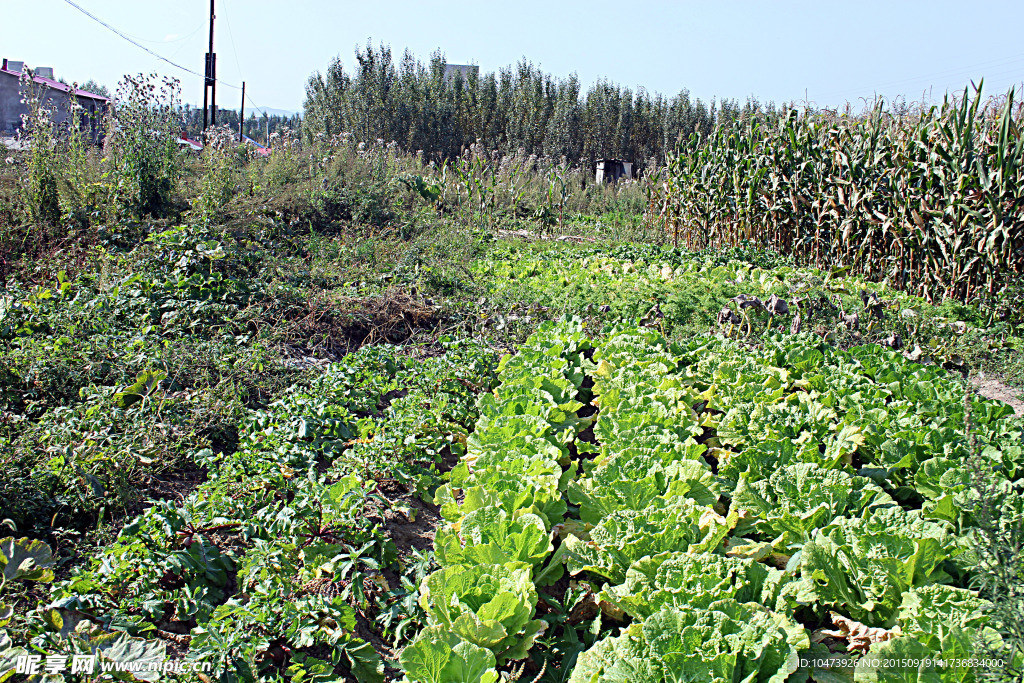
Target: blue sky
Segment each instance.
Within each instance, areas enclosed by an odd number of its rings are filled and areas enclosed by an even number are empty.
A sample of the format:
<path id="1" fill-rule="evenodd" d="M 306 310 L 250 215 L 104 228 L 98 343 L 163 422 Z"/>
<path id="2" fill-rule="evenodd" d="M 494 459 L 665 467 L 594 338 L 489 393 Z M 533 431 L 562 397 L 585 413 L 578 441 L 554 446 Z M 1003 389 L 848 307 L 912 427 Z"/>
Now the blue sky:
<path id="1" fill-rule="evenodd" d="M 297 0 L 270 2 L 259 0 L 217 0 L 217 45 L 219 78 L 236 85 L 245 79 L 251 98 L 259 105 L 300 111 L 307 77 L 339 54 L 346 65 L 354 64 L 354 49 L 368 40 L 389 44 L 398 57 L 407 46 L 421 59 L 440 47 L 451 63 L 477 63 L 487 72 L 526 58 L 558 77 L 577 73 L 585 87 L 599 78 L 671 95 L 686 87 L 694 96 L 785 101 L 808 99 L 819 106 L 834 106 L 874 96 L 940 97 L 947 90 L 960 90 L 973 79 L 986 78 L 986 92 L 994 94 L 1024 80 L 1023 1 L 909 0 L 802 1 L 660 2 L 520 0 L 513 2 L 429 2 Z M 202 101 L 201 79 L 174 69 L 108 31 L 62 0 L 0 0 L 0 56 L 54 68 L 57 76 L 81 82 L 91 77 L 113 89 L 122 74 L 156 71 L 181 78 L 185 101 Z M 78 4 L 161 55 L 201 72 L 207 38 L 209 0 L 74 0 Z M 237 107 L 238 91 L 220 86 L 217 101 L 224 107 Z"/>

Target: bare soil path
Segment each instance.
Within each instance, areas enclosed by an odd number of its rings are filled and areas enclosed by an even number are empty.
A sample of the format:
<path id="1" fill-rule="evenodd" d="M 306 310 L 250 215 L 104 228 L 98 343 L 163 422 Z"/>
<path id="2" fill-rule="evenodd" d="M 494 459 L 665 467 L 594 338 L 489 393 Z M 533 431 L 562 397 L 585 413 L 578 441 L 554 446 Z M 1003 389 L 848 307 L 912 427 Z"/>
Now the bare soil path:
<path id="1" fill-rule="evenodd" d="M 1018 416 L 1024 415 L 1024 402 L 1020 397 L 1022 392 L 1007 385 L 997 376 L 975 376 L 972 381 L 977 393 L 987 398 L 1000 400 L 1010 405 Z"/>

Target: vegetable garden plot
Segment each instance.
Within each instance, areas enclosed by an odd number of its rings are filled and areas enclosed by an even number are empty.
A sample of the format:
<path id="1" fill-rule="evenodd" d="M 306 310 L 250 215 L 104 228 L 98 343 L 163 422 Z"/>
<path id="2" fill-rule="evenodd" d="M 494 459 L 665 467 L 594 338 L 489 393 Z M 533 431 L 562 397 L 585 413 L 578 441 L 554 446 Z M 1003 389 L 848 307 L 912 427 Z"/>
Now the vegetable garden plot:
<path id="1" fill-rule="evenodd" d="M 530 321 L 559 314 L 585 316 L 590 323 L 636 322 L 654 325 L 671 339 L 702 336 L 713 330 L 756 339 L 779 330 L 813 332 L 842 348 L 873 343 L 904 351 L 912 360 L 977 372 L 995 356 L 1017 346 L 1015 326 L 1001 309 L 959 305 L 949 300 L 939 307 L 894 288 L 888 283 L 874 283 L 841 269 L 794 268 L 776 255 L 745 250 L 694 252 L 678 249 L 655 249 L 632 245 L 613 248 L 532 249 L 510 246 L 474 263 L 473 271 L 486 285 L 496 327 L 526 327 Z"/>
<path id="2" fill-rule="evenodd" d="M 399 558 L 384 518 L 393 515 L 412 517 L 411 507 L 384 495 L 378 482 L 402 482 L 412 491 L 436 481 L 442 460 L 461 453 L 476 414 L 476 393 L 492 384 L 494 357 L 487 348 L 475 343 L 442 340 L 443 356 L 414 360 L 386 347 L 368 347 L 331 366 L 308 387 L 297 387 L 265 410 L 250 413 L 238 451 L 230 455 L 196 454 L 209 470 L 209 479 L 180 503 L 159 502 L 122 529 L 115 542 L 99 551 L 94 560 L 55 585 L 50 604 L 8 624 L 9 613 L 0 612 L 16 643 L 30 641 L 35 651 L 57 653 L 98 653 L 102 660 L 120 661 L 122 651 L 145 652 L 162 659 L 168 646 L 190 662 L 211 662 L 217 679 L 225 682 L 353 678 L 359 681 L 384 681 L 383 640 L 389 630 L 371 623 L 401 593 L 384 574 L 416 562 L 415 556 Z M 1 630 L 0 663 L 18 654 Z"/>
<path id="3" fill-rule="evenodd" d="M 807 335 L 770 338 L 757 350 L 720 338 L 673 346 L 652 330 L 615 328 L 590 342 L 579 324 L 543 325 L 516 356 L 502 360 L 498 389 L 480 399 L 480 419 L 450 483 L 436 493 L 447 525 L 434 539 L 440 570 L 425 579 L 420 597 L 429 625 L 400 657 L 409 681 L 494 681 L 504 664 L 528 655 L 550 681 L 801 680 L 872 679 L 971 680 L 977 672 L 960 662 L 985 646 L 1000 652 L 999 625 L 986 614 L 986 604 L 968 588 L 979 561 L 972 544 L 980 504 L 1013 506 L 1021 495 L 1021 424 L 1003 404 L 972 397 L 944 371 L 917 365 L 876 345 L 838 351 Z M 801 659 L 834 651 L 854 657 L 930 660 L 918 670 L 801 668 Z M 574 579 L 559 610 L 541 609 L 564 572 Z M 587 598 L 602 608 L 582 625 L 564 617 Z M 980 501 L 974 476 L 988 477 L 987 501 Z M 596 445 L 578 438 L 592 422 Z M 589 402 L 600 409 L 596 416 L 580 418 Z"/>
<path id="4" fill-rule="evenodd" d="M 132 652 L 212 662 L 223 683 L 290 680 L 496 681 L 501 676 L 549 681 L 802 680 L 974 680 L 978 671 L 961 663 L 983 651 L 1014 657 L 985 601 L 970 586 L 980 570 L 975 540 L 985 506 L 1020 515 L 1022 424 L 1004 404 L 970 396 L 959 379 L 875 345 L 838 351 L 811 334 L 767 337 L 757 346 L 717 337 L 672 345 L 654 328 L 610 327 L 594 336 L 578 321 L 544 325 L 514 354 L 495 366 L 492 352 L 473 342 L 444 342 L 445 355 L 414 361 L 386 348 L 369 347 L 329 366 L 323 376 L 248 417 L 237 453 L 199 456 L 210 478 L 180 504 L 160 502 L 133 522 L 87 566 L 56 583 L 50 603 L 6 625 L 15 642 L 55 651 L 95 652 L 114 662 Z M 434 537 L 435 565 L 410 553 L 398 558 L 391 524 L 414 513 L 393 491 L 399 486 L 434 497 L 443 522 Z M 842 664 L 870 658 L 940 661 L 920 671 L 890 671 Z M 442 484 L 437 466 L 460 460 Z"/>

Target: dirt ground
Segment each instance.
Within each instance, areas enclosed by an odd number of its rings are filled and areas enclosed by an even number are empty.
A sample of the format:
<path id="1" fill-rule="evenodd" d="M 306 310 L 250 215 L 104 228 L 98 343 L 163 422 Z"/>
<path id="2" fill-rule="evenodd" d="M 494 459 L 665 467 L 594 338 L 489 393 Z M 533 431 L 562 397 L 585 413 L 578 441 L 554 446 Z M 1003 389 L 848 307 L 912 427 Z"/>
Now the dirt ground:
<path id="1" fill-rule="evenodd" d="M 1021 392 L 1005 384 L 996 376 L 975 376 L 972 381 L 977 393 L 987 398 L 1000 400 L 1010 405 L 1018 416 L 1024 415 L 1024 401 L 1020 399 Z"/>

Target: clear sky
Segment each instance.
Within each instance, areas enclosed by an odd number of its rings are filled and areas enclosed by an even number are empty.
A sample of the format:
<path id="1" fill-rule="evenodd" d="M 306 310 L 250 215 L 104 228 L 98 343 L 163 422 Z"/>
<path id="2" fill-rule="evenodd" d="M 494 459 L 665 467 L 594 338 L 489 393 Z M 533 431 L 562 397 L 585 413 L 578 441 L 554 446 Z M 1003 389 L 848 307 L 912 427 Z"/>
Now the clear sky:
<path id="1" fill-rule="evenodd" d="M 835 106 L 879 94 L 919 99 L 930 90 L 934 98 L 984 76 L 988 93 L 995 94 L 1024 79 L 1024 0 L 849 0 L 656 2 L 531 0 L 429 2 L 305 0 L 216 0 L 218 76 L 233 85 L 245 80 L 252 100 L 262 106 L 301 111 L 306 79 L 339 54 L 346 66 L 354 64 L 354 48 L 369 40 L 390 45 L 398 58 L 407 46 L 422 60 L 439 47 L 451 63 L 475 63 L 488 72 L 526 58 L 558 77 L 576 72 L 585 87 L 599 78 L 671 95 L 686 87 L 694 96 L 785 101 L 808 99 L 818 106 Z M 93 78 L 114 90 L 121 74 L 156 71 L 181 78 L 185 101 L 202 102 L 202 79 L 176 70 L 108 31 L 62 0 L 0 0 L 0 56 L 54 68 L 56 75 L 69 81 Z M 77 4 L 159 54 L 201 73 L 207 40 L 209 0 L 74 0 Z M 238 92 L 221 85 L 217 102 L 223 107 L 237 108 Z"/>

